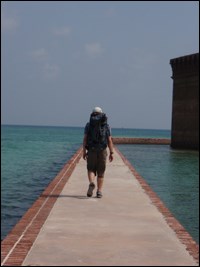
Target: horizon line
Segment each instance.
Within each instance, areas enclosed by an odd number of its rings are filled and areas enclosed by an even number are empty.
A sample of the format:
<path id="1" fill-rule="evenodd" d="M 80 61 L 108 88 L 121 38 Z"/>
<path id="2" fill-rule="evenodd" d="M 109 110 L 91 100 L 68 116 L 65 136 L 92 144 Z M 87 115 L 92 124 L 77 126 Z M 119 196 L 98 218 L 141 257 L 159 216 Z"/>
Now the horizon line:
<path id="1" fill-rule="evenodd" d="M 43 125 L 27 124 L 13 124 L 5 123 L 1 123 L 1 126 L 14 126 L 31 127 L 52 127 L 73 128 L 83 128 L 86 126 L 75 126 L 65 125 L 67 126 L 61 125 Z M 123 127 L 123 126 L 121 127 L 111 127 L 111 129 L 127 129 L 144 130 L 162 130 L 171 131 L 171 129 L 161 128 L 139 128 L 135 127 L 137 128 Z"/>

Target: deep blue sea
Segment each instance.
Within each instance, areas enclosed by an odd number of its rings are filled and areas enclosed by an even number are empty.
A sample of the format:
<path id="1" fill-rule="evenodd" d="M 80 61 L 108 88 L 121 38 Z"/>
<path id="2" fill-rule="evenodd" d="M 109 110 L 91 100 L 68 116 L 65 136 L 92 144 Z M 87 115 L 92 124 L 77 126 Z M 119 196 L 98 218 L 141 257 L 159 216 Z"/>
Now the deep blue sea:
<path id="1" fill-rule="evenodd" d="M 3 125 L 1 128 L 1 240 L 7 235 L 12 228 L 19 220 L 66 163 L 82 144 L 84 129 L 81 127 L 58 127 L 24 126 L 9 126 Z M 195 151 L 172 150 L 169 145 L 117 145 L 120 150 L 132 164 L 134 168 L 138 171 L 157 194 L 174 215 L 198 243 L 199 237 L 199 152 Z M 158 138 L 170 138 L 171 134 L 169 130 L 119 129 L 112 128 L 112 135 L 116 137 L 135 137 Z"/>

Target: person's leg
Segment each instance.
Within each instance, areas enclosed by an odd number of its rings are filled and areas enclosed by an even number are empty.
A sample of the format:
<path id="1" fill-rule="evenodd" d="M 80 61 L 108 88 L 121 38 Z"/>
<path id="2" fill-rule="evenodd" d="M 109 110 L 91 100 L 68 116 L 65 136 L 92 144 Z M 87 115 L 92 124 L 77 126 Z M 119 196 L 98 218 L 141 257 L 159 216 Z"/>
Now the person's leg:
<path id="1" fill-rule="evenodd" d="M 95 173 L 91 171 L 88 171 L 88 179 L 90 183 L 94 183 L 95 177 Z"/>
<path id="2" fill-rule="evenodd" d="M 104 179 L 103 177 L 99 177 L 98 175 L 97 182 L 97 191 L 100 191 L 101 193 L 102 190 Z"/>
<path id="3" fill-rule="evenodd" d="M 96 160 L 96 154 L 94 152 L 90 151 L 88 152 L 87 167 L 88 173 L 89 187 L 87 192 L 87 196 L 90 197 L 93 195 L 93 191 L 95 187 L 95 183 L 94 182 L 96 174 L 95 168 Z"/>
<path id="4" fill-rule="evenodd" d="M 106 163 L 107 153 L 106 149 L 102 151 L 101 151 L 98 156 L 98 162 L 97 175 L 98 173 L 97 180 L 97 197 L 102 197 L 102 191 L 104 180 L 104 174 L 106 167 Z"/>

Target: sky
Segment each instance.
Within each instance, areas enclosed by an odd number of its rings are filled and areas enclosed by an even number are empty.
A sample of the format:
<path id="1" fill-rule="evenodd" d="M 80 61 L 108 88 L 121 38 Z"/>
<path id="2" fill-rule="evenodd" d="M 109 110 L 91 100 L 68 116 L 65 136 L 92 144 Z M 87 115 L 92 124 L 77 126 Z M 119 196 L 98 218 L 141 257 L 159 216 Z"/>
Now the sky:
<path id="1" fill-rule="evenodd" d="M 114 128 L 167 129 L 171 129 L 173 81 L 170 59 L 179 57 L 199 52 L 199 1 L 194 1 L 1 1 L 1 124 L 55 126 L 76 126 L 84 127 L 94 107 L 99 106 L 107 114 L 109 125 Z"/>

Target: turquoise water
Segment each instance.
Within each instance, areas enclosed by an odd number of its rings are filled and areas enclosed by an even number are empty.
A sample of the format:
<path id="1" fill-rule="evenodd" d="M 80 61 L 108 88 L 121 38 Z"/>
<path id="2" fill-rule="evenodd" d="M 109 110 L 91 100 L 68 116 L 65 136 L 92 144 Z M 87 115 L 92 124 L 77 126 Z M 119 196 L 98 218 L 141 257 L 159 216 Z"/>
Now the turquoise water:
<path id="1" fill-rule="evenodd" d="M 119 128 L 116 128 L 112 129 L 112 134 L 113 136 L 122 137 L 128 137 L 145 138 L 171 138 L 171 132 L 168 130 L 164 130 L 146 129 L 131 129 Z"/>
<path id="2" fill-rule="evenodd" d="M 82 143 L 84 129 L 81 127 L 47 127 L 25 126 L 1 126 L 1 186 L 2 186 L 1 193 L 2 194 L 1 201 L 2 210 L 1 223 L 1 239 L 3 239 L 52 180 L 62 168 L 66 162 L 75 153 Z M 159 176 L 156 183 L 158 185 L 164 183 L 162 177 L 166 177 L 164 172 L 177 173 L 182 167 L 183 163 L 172 156 L 172 153 L 162 152 L 166 149 L 169 150 L 169 146 L 147 146 L 150 148 L 149 153 L 142 151 L 146 147 L 144 145 L 132 146 L 125 145 L 118 148 L 126 155 L 128 159 L 134 158 L 133 165 L 135 168 L 141 162 L 145 163 L 140 166 L 139 173 L 147 180 L 156 175 L 144 175 L 144 169 L 150 170 Z M 171 203 L 170 210 L 175 207 L 179 210 L 182 215 L 179 219 L 181 223 L 188 216 L 177 200 L 183 199 L 182 204 L 187 206 L 190 201 L 190 196 L 187 192 L 187 186 L 180 187 L 181 182 L 174 184 L 180 193 L 178 197 L 174 196 L 173 189 L 174 185 L 170 182 L 166 188 L 167 190 L 162 189 L 160 193 L 165 199 Z M 130 129 L 112 129 L 112 136 L 170 138 L 170 130 L 152 130 Z M 187 221 L 191 232 L 194 231 L 194 239 L 198 231 L 195 216 L 197 208 L 196 197 L 192 209 L 192 219 Z M 182 181 L 183 185 L 187 179 L 189 173 L 191 176 L 195 167 L 191 161 L 191 152 L 185 152 L 185 158 L 189 160 L 187 167 L 188 173 L 183 172 Z M 153 157 L 162 158 L 164 161 L 171 162 L 163 168 L 157 168 L 155 164 L 151 164 Z M 198 182 L 194 177 L 194 185 L 196 192 L 198 187 Z M 198 158 L 197 152 L 194 157 Z M 161 155 L 157 156 L 160 150 Z M 192 193 L 192 196 L 197 195 Z"/>

